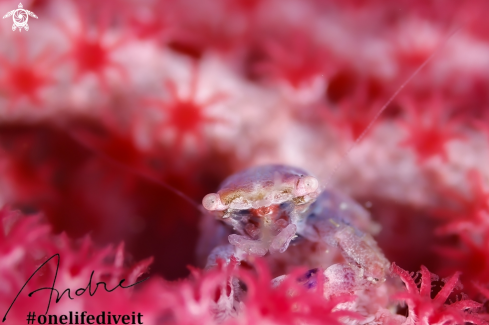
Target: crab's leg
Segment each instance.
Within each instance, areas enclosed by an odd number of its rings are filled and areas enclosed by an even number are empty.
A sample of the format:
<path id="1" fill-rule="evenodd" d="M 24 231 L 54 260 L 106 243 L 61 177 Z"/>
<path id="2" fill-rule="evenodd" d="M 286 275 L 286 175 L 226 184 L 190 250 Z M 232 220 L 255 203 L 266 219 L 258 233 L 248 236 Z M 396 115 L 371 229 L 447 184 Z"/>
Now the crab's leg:
<path id="1" fill-rule="evenodd" d="M 313 242 L 322 242 L 328 245 L 338 247 L 347 263 L 358 270 L 360 275 L 366 280 L 375 283 L 384 281 L 390 265 L 388 261 L 374 239 L 371 234 L 378 231 L 378 227 L 371 221 L 367 212 L 360 206 L 352 200 L 333 192 L 325 191 L 321 195 L 313 205 L 309 211 L 306 225 L 300 234 Z"/>
<path id="2" fill-rule="evenodd" d="M 234 257 L 239 260 L 240 259 L 236 256 L 237 254 L 235 246 L 234 246 L 230 244 L 225 244 L 227 245 L 221 245 L 214 248 L 209 255 L 207 259 L 207 262 L 205 266 L 205 269 L 210 269 L 216 267 L 218 264 L 218 260 L 221 260 L 225 262 L 225 264 L 229 264 L 230 261 L 232 257 Z"/>

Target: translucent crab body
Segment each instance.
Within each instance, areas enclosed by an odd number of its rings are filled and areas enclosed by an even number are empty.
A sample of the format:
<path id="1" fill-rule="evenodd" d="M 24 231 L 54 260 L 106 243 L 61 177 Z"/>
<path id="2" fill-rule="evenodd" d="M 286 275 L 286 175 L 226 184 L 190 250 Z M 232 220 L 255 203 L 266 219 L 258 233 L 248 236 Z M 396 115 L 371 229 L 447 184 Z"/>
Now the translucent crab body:
<path id="1" fill-rule="evenodd" d="M 300 169 L 279 165 L 267 165 L 252 168 L 233 175 L 224 181 L 218 192 L 206 195 L 203 200 L 203 206 L 231 227 L 239 234 L 229 235 L 229 242 L 247 253 L 262 256 L 268 252 L 273 253 L 284 252 L 295 235 L 297 231 L 305 226 L 305 211 L 319 194 L 318 183 L 316 179 Z"/>
<path id="2" fill-rule="evenodd" d="M 372 237 L 379 229 L 371 220 L 368 212 L 355 202 L 344 195 L 328 190 L 320 191 L 318 180 L 302 169 L 281 165 L 266 165 L 251 168 L 233 175 L 223 182 L 218 192 L 206 195 L 203 200 L 203 207 L 233 230 L 228 236 L 229 244 L 216 247 L 211 253 L 208 259 L 208 265 L 213 265 L 218 258 L 228 260 L 232 255 L 239 259 L 246 259 L 248 255 L 264 256 L 269 253 L 273 256 L 286 252 L 290 244 L 307 247 L 307 243 L 318 243 L 340 252 L 348 268 L 363 280 L 375 283 L 382 282 L 389 267 L 389 263 Z M 305 259 L 309 253 L 304 251 Z"/>

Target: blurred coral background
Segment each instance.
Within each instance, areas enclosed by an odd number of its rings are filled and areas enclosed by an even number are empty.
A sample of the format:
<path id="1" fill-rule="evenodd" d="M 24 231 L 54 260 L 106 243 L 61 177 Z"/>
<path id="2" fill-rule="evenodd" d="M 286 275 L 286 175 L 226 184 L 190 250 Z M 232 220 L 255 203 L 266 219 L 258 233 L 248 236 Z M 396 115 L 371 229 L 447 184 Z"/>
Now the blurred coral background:
<path id="1" fill-rule="evenodd" d="M 451 297 L 436 306 L 444 316 L 421 319 L 406 318 L 401 306 L 392 313 L 405 316 L 384 321 L 377 314 L 358 323 L 486 323 L 489 292 L 489 5 L 488 1 L 402 1 L 252 0 L 76 1 L 34 0 L 21 3 L 39 18 L 28 18 L 29 30 L 12 31 L 12 17 L 0 21 L 0 198 L 3 230 L 0 235 L 0 312 L 6 311 L 26 280 L 39 265 L 56 252 L 62 255 L 56 288 L 84 288 L 93 269 L 96 277 L 117 283 L 123 274 L 131 283 L 148 271 L 152 279 L 140 291 L 88 295 L 51 304 L 50 313 L 109 310 L 115 313 L 143 312 L 147 324 L 214 324 L 215 284 L 229 275 L 229 267 L 203 274 L 196 251 L 202 213 L 199 208 L 203 195 L 216 191 L 222 179 L 251 165 L 278 163 L 302 167 L 366 207 L 383 228 L 376 239 L 388 259 L 400 268 L 394 271 L 409 287 L 409 272 L 418 272 L 423 264 L 431 273 L 412 274 L 419 288 L 421 276 L 441 279 L 461 274 L 458 284 L 439 280 L 433 280 L 433 296 L 440 291 Z M 241 323 L 312 323 L 337 324 L 333 307 L 348 300 L 325 300 L 321 310 L 306 320 L 294 316 L 296 302 L 264 310 L 265 298 L 281 300 L 268 288 L 254 303 L 251 289 L 246 314 L 227 321 Z M 45 312 L 48 291 L 29 298 L 27 292 L 51 284 L 55 262 L 30 284 L 8 314 L 7 324 L 22 324 L 29 310 Z M 436 54 L 399 93 L 343 161 L 342 157 L 389 99 L 432 54 Z M 16 1 L 0 1 L 0 12 L 6 13 L 18 7 Z M 266 286 L 270 278 L 252 278 L 248 288 Z M 458 301 L 461 306 L 455 315 L 447 306 Z"/>

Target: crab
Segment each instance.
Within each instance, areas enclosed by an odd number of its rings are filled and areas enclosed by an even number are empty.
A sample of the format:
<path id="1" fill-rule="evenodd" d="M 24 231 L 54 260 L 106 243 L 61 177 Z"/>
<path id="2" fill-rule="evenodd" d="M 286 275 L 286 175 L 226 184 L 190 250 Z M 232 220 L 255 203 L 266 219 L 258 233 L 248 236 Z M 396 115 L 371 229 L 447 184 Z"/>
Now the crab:
<path id="1" fill-rule="evenodd" d="M 282 165 L 265 165 L 254 167 L 232 175 L 222 183 L 217 193 L 210 193 L 203 198 L 202 205 L 209 213 L 232 229 L 232 233 L 228 235 L 228 243 L 219 245 L 212 250 L 207 261 L 208 268 L 216 264 L 217 259 L 228 260 L 233 257 L 239 260 L 246 260 L 252 256 L 278 255 L 286 252 L 290 245 L 304 246 L 311 243 L 318 243 L 339 251 L 345 261 L 330 266 L 332 270 L 339 267 L 347 268 L 355 274 L 353 282 L 375 284 L 384 282 L 389 271 L 390 264 L 372 236 L 380 229 L 371 221 L 368 212 L 356 202 L 346 196 L 332 190 L 321 188 L 318 179 L 301 169 Z"/>

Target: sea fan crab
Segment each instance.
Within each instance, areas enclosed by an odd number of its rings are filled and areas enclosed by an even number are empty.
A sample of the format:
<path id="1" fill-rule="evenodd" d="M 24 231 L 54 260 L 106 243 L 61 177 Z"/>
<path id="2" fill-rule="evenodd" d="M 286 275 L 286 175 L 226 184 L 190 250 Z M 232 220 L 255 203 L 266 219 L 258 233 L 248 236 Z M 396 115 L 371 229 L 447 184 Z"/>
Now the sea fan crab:
<path id="1" fill-rule="evenodd" d="M 346 271 L 341 273 L 351 273 L 351 285 L 370 283 L 381 283 L 385 281 L 390 264 L 372 237 L 378 230 L 378 226 L 370 220 L 368 212 L 350 198 L 331 190 L 321 189 L 318 179 L 301 169 L 282 165 L 265 165 L 253 167 L 233 175 L 224 181 L 217 192 L 206 195 L 203 199 L 202 206 L 219 220 L 232 228 L 233 233 L 228 235 L 228 244 L 221 243 L 210 252 L 207 262 L 207 267 L 215 265 L 217 259 L 229 260 L 233 256 L 239 260 L 246 260 L 251 256 L 277 255 L 285 252 L 290 245 L 307 245 L 307 243 L 320 243 L 332 249 L 337 249 L 344 258 L 344 262 L 331 265 L 331 271 L 338 268 Z M 210 235 L 223 237 L 227 234 L 222 232 Z"/>

